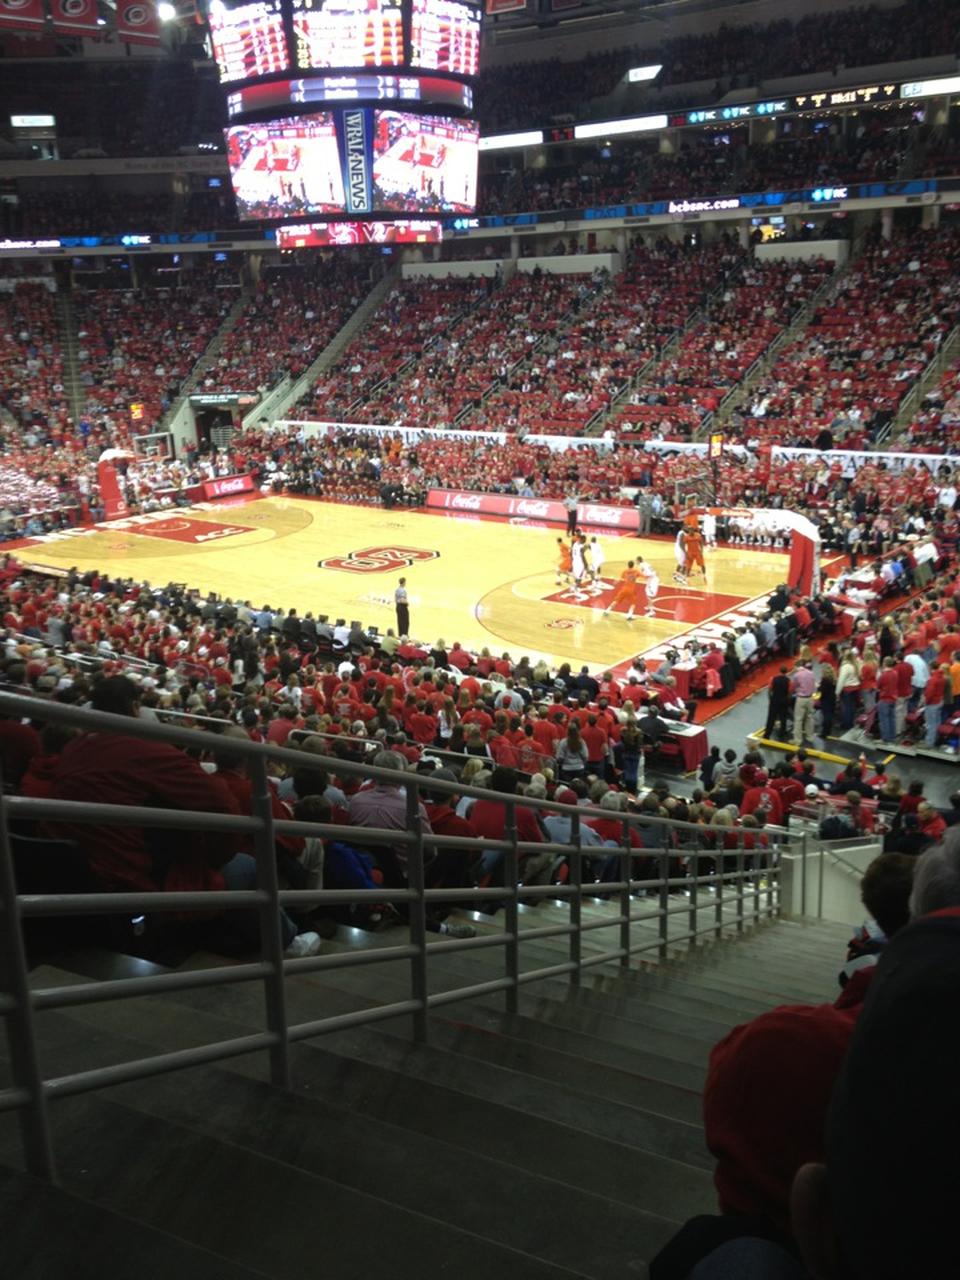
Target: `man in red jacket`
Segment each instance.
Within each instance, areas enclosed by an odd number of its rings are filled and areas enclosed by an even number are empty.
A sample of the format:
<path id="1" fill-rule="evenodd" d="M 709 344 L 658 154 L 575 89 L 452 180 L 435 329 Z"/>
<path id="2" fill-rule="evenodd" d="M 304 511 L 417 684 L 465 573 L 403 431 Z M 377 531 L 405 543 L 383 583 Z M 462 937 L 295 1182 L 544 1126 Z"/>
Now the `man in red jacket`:
<path id="1" fill-rule="evenodd" d="M 193 759 L 169 744 L 123 735 L 122 733 L 84 733 L 66 745 L 54 773 L 52 791 L 55 799 L 237 815 L 240 808 L 222 780 L 205 772 Z M 104 889 L 118 892 L 172 890 L 183 891 L 257 887 L 254 859 L 237 851 L 239 842 L 233 834 L 153 830 L 141 826 L 58 822 L 57 835 L 75 841 L 86 854 L 91 873 Z M 115 676 L 100 680 L 91 693 L 92 710 L 128 717 L 138 716 L 140 689 L 126 677 Z M 321 941 L 314 932 L 296 936 L 296 925 L 282 912 L 281 919 L 285 946 L 295 955 L 317 954 Z M 231 911 L 230 922 L 252 942 L 259 932 L 256 912 Z"/>
<path id="2" fill-rule="evenodd" d="M 470 814 L 470 826 L 474 837 L 505 840 L 507 805 L 501 800 L 478 799 L 474 804 Z M 534 812 L 528 807 L 518 804 L 515 809 L 518 839 L 523 842 L 543 843 L 543 836 Z M 504 852 L 500 850 L 487 850 L 481 856 L 479 872 L 481 884 L 503 883 Z M 489 790 L 506 795 L 516 795 L 517 777 L 514 769 L 499 766 L 493 770 L 489 785 Z"/>
<path id="3" fill-rule="evenodd" d="M 779 793 L 768 785 L 768 774 L 763 770 L 756 770 L 752 780 L 752 784 L 745 792 L 740 808 L 741 815 L 752 814 L 761 808 L 767 810 L 767 821 L 773 825 L 781 825 L 783 817 L 783 805 Z"/>

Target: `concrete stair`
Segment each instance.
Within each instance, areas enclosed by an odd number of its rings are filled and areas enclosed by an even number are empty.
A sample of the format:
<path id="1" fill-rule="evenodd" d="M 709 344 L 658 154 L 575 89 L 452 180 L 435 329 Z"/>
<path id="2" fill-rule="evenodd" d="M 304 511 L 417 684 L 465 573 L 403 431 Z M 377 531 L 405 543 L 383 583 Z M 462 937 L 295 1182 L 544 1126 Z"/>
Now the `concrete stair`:
<path id="1" fill-rule="evenodd" d="M 271 424 L 283 420 L 321 377 L 333 367 L 357 334 L 370 322 L 377 310 L 401 279 L 400 263 L 388 271 L 371 289 L 360 305 L 298 380 L 290 383 L 284 396 L 272 405 L 267 416 Z"/>
<path id="2" fill-rule="evenodd" d="M 221 349 L 228 334 L 236 327 L 252 296 L 252 290 L 245 287 L 240 290 L 236 299 L 224 317 L 214 337 L 193 369 L 181 386 L 179 393 L 172 402 L 158 425 L 157 431 L 171 430 L 171 425 L 183 411 L 191 393 L 195 391 L 204 375 L 212 366 Z"/>
<path id="3" fill-rule="evenodd" d="M 733 1026 L 778 1003 L 832 1000 L 849 930 L 837 925 L 779 920 L 737 933 L 725 917 L 721 939 L 625 968 L 613 961 L 583 972 L 578 986 L 553 977 L 522 988 L 518 1014 L 506 1014 L 497 995 L 443 1005 L 430 1014 L 428 1042 L 415 1042 L 408 1017 L 353 1028 L 291 1045 L 293 1091 L 272 1088 L 262 1056 L 248 1056 L 55 1101 L 51 1109 L 61 1186 L 36 1183 L 24 1173 L 14 1117 L 0 1116 L 0 1274 L 39 1279 L 178 1275 L 179 1280 L 236 1280 L 260 1276 L 298 1280 L 314 1266 L 330 1278 L 434 1276 L 529 1278 L 645 1276 L 648 1262 L 689 1216 L 715 1210 L 711 1160 L 703 1142 L 700 1096 L 711 1046 Z M 247 1034 L 264 1026 L 261 985 L 234 984 L 37 1013 L 39 1052 L 47 1078 Z M 408 996 L 407 966 L 386 962 L 287 977 L 288 1019 L 294 1023 L 365 1009 Z M 154 965 L 95 952 L 74 952 L 33 970 L 36 989 L 155 972 Z M 485 982 L 504 973 L 502 948 L 446 952 L 441 941 L 429 949 L 430 992 Z M 521 971 L 566 960 L 567 938 L 521 938 Z M 615 944 L 619 903 L 584 903 L 584 919 L 610 918 L 612 928 L 583 935 L 585 956 Z M 391 947 L 405 940 L 400 928 L 369 936 L 341 928 L 328 950 Z M 520 932 L 568 919 L 567 907 L 546 903 L 520 914 Z M 700 905 L 697 928 L 713 920 L 713 902 Z M 8 1061 L 1 1058 L 0 1085 L 9 1081 Z M 218 962 L 197 954 L 189 967 Z M 480 931 L 500 931 L 498 919 Z"/>
<path id="4" fill-rule="evenodd" d="M 83 416 L 86 402 L 86 388 L 81 381 L 78 357 L 79 343 L 78 328 L 72 299 L 68 291 L 60 290 L 56 296 L 56 305 L 64 370 L 64 384 L 70 401 L 72 417 L 78 423 Z"/>

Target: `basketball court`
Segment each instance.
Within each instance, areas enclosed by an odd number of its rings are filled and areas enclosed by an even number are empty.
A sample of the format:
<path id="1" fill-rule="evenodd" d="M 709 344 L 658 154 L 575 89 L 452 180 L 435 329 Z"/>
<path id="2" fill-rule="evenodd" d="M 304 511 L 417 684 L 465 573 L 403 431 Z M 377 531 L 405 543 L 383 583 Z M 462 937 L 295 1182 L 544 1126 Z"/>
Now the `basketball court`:
<path id="1" fill-rule="evenodd" d="M 673 582 L 675 560 L 672 540 L 597 535 L 606 555 L 604 592 L 581 602 L 556 582 L 556 541 L 561 529 L 523 520 L 498 521 L 462 513 L 431 513 L 352 506 L 294 497 L 270 497 L 161 512 L 36 540 L 16 552 L 25 563 L 64 569 L 75 566 L 157 584 L 173 581 L 275 608 L 290 608 L 395 628 L 393 594 L 400 575 L 407 578 L 413 635 L 430 644 L 441 638 L 446 642 L 580 663 L 601 671 L 691 631 L 725 625 L 784 579 L 789 557 L 783 553 L 736 547 L 708 551 L 706 586 L 682 587 Z M 653 616 L 627 621 L 623 610 L 602 616 L 622 567 L 639 553 L 652 564 L 662 581 Z"/>

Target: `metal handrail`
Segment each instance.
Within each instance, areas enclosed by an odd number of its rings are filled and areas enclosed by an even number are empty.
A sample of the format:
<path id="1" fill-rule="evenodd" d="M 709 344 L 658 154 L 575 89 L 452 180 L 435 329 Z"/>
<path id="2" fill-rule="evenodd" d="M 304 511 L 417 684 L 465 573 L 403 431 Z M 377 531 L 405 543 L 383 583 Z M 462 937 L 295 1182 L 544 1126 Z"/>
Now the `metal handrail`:
<path id="1" fill-rule="evenodd" d="M 57 1180 L 47 1104 L 52 1099 L 251 1052 L 268 1051 L 273 1084 L 290 1089 L 289 1045 L 330 1032 L 410 1015 L 416 1040 L 427 1039 L 430 1010 L 503 991 L 507 1012 L 517 1012 L 520 986 L 564 974 L 575 985 L 584 969 L 654 952 L 666 960 L 670 946 L 724 933 L 779 912 L 779 851 L 797 838 L 783 828 L 765 828 L 772 845 L 745 851 L 741 832 L 736 849 L 672 846 L 674 835 L 725 838 L 731 833 L 662 817 L 567 805 L 535 797 L 502 794 L 440 779 L 238 739 L 229 739 L 230 754 L 243 758 L 253 785 L 252 814 L 240 815 L 0 795 L 0 941 L 6 985 L 0 992 L 0 1014 L 8 1018 L 13 1086 L 0 1091 L 0 1111 L 17 1110 L 28 1170 L 51 1181 Z M 242 834 L 252 841 L 257 870 L 256 889 L 246 890 L 18 895 L 8 825 L 13 818 Z M 235 966 L 30 990 L 22 924 L 29 917 L 256 909 L 260 928 L 260 960 Z M 36 1011 L 250 981 L 263 983 L 267 1026 L 258 1033 L 51 1079 L 42 1076 L 33 1022 Z M 405 790 L 404 829 L 390 830 L 275 819 L 271 808 L 268 762 L 318 769 Z M 407 887 L 369 890 L 280 890 L 274 845 L 277 835 L 320 836 L 403 849 L 407 859 Z M 345 903 L 402 903 L 410 917 L 408 944 L 287 960 L 283 952 L 281 909 Z M 291 1026 L 285 1003 L 285 977 L 396 960 L 410 965 L 410 998 Z M 200 730 L 92 711 L 4 691 L 0 693 L 0 713 L 68 725 L 96 734 L 111 733 L 193 749 L 211 739 Z M 420 801 L 423 794 L 495 798 L 504 804 L 506 820 L 503 839 L 446 836 L 424 829 Z M 429 889 L 424 881 L 428 855 L 433 850 L 494 851 L 504 854 L 504 885 Z M 428 993 L 428 956 L 502 947 L 505 976 L 433 994 Z M 432 904 L 492 901 L 504 906 L 503 930 L 471 938 L 444 938 L 428 945 L 428 912 Z M 569 817 L 570 842 L 527 842 L 518 837 L 517 808 Z M 566 857 L 572 873 L 568 885 L 521 885 L 520 859 L 534 852 Z M 519 953 L 524 939 L 569 938 L 569 961 L 522 972 Z M 522 930 L 519 923 L 520 899 L 569 901 L 570 923 Z M 621 844 L 584 848 L 581 823 L 589 819 L 615 817 L 622 827 Z M 594 888 L 583 879 L 585 860 L 619 855 L 619 877 Z M 620 908 L 609 918 L 582 920 L 582 901 L 596 891 L 616 899 Z M 607 928 L 618 929 L 618 946 L 583 956 L 582 937 Z M 657 907 L 647 913 L 632 910 L 632 894 L 654 889 Z M 635 879 L 633 858 L 657 859 L 656 878 Z M 710 924 L 699 927 L 703 889 L 716 894 Z M 687 859 L 693 875 L 670 876 L 670 857 Z M 685 932 L 670 932 L 670 918 L 682 914 L 688 919 Z M 656 937 L 638 937 L 632 924 L 656 925 Z M 671 907 L 671 892 L 687 889 L 690 901 Z M 631 832 L 643 832 L 642 848 L 631 848 Z M 710 858 L 715 870 L 701 875 L 702 859 Z"/>

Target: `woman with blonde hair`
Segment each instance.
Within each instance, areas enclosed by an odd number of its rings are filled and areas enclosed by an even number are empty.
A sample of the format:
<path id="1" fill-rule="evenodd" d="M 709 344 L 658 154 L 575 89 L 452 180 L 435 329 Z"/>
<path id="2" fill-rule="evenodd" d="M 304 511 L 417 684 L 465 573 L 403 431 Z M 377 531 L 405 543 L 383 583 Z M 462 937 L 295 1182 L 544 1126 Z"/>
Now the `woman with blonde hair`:
<path id="1" fill-rule="evenodd" d="M 855 720 L 861 685 L 860 662 L 855 650 L 850 646 L 842 651 L 835 692 L 840 702 L 840 711 L 841 715 L 840 726 L 843 731 L 851 730 Z"/>

